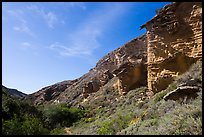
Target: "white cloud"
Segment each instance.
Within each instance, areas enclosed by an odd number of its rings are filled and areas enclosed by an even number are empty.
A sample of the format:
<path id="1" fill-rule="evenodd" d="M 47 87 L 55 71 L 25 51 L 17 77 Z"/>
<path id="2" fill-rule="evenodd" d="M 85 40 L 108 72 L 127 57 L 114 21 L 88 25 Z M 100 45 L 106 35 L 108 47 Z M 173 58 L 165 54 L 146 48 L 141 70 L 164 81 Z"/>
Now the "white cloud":
<path id="1" fill-rule="evenodd" d="M 116 4 L 111 7 L 106 7 L 102 10 L 100 9 L 95 12 L 92 17 L 87 19 L 78 26 L 77 29 L 72 32 L 70 32 L 70 34 L 67 39 L 67 43 L 62 43 L 56 42 L 50 45 L 50 49 L 57 51 L 60 55 L 67 56 L 93 56 L 94 52 L 94 50 L 100 47 L 101 45 L 99 40 L 106 30 L 110 25 L 112 23 L 117 20 L 117 16 L 118 18 L 123 12 L 124 14 L 124 9 L 120 9 L 123 7 Z M 102 12 L 106 11 L 105 12 L 105 13 Z"/>

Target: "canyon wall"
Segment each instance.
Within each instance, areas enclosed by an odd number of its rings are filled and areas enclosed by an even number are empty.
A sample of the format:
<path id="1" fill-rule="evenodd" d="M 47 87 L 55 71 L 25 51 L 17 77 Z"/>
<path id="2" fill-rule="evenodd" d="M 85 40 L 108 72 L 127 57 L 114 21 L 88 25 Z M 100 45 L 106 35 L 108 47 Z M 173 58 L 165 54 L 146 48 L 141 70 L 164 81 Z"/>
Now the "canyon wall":
<path id="1" fill-rule="evenodd" d="M 145 27 L 147 30 L 147 59 L 148 65 L 147 69 L 148 73 L 148 87 L 151 92 L 156 93 L 164 89 L 166 89 L 168 85 L 172 82 L 174 78 L 188 70 L 190 66 L 198 60 L 202 60 L 202 2 L 176 2 L 166 6 L 158 11 L 156 16 L 145 24 L 141 26 L 141 29 Z"/>

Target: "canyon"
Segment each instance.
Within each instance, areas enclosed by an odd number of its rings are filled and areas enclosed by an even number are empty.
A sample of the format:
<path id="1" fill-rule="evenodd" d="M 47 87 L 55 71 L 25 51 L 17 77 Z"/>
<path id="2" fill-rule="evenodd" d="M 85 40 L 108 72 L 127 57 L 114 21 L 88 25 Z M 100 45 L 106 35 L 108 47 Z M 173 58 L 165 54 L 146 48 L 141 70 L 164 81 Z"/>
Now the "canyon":
<path id="1" fill-rule="evenodd" d="M 106 55 L 97 62 L 94 68 L 92 68 L 85 74 L 77 79 L 69 80 L 65 80 L 43 88 L 31 94 L 25 94 L 15 89 L 8 88 L 2 85 L 2 133 L 6 135 L 202 135 L 202 2 L 173 2 L 156 11 L 156 15 L 150 20 L 141 26 L 140 29 L 147 29 L 146 33 L 130 41 Z"/>

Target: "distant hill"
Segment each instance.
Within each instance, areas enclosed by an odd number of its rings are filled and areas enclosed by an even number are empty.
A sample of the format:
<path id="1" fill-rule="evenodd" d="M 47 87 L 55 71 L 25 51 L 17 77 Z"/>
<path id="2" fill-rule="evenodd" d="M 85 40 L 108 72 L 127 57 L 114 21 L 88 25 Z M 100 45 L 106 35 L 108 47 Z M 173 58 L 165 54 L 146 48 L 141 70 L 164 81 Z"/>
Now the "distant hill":
<path id="1" fill-rule="evenodd" d="M 8 88 L 2 85 L 2 89 L 6 89 L 11 96 L 16 96 L 14 97 L 22 98 L 26 96 L 28 95 L 24 93 L 20 91 L 19 91 L 16 89 L 14 89 Z"/>

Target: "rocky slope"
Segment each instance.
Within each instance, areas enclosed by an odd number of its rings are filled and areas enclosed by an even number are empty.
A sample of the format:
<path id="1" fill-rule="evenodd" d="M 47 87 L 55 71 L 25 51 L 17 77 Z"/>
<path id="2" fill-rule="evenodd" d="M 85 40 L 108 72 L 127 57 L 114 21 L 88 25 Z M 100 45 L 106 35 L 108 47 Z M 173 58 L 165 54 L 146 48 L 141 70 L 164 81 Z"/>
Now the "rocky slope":
<path id="1" fill-rule="evenodd" d="M 144 86 L 148 86 L 148 89 L 139 100 L 150 97 L 154 94 L 167 88 L 169 84 L 173 82 L 175 78 L 187 71 L 191 65 L 198 60 L 202 60 L 202 2 L 177 2 L 167 5 L 158 11 L 155 17 L 140 27 L 147 29 L 147 33 L 139 37 L 134 39 L 105 56 L 96 64 L 96 66 L 83 76 L 75 80 L 64 81 L 44 88 L 28 96 L 30 97 L 36 105 L 42 104 L 59 103 L 65 102 L 69 105 L 76 105 L 80 104 L 86 106 L 96 105 L 96 107 L 100 107 L 105 102 L 110 104 L 127 94 L 131 90 Z M 110 97 L 106 96 L 107 93 Z M 111 99 L 110 96 L 114 96 Z M 101 101 L 102 103 L 97 103 Z"/>
<path id="2" fill-rule="evenodd" d="M 130 90 L 138 87 L 147 85 L 147 73 L 146 69 L 147 65 L 146 66 L 147 58 L 146 37 L 144 34 L 143 36 L 136 38 L 105 56 L 100 60 L 98 62 L 94 68 L 84 75 L 76 80 L 60 82 L 50 86 L 44 88 L 28 96 L 28 98 L 31 98 L 35 104 L 48 103 L 54 103 L 65 102 L 70 105 L 75 105 L 86 100 L 93 100 L 92 96 L 97 92 L 112 79 L 115 79 L 111 86 L 118 91 L 118 94 L 123 95 L 127 93 Z"/>

